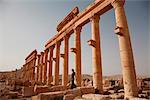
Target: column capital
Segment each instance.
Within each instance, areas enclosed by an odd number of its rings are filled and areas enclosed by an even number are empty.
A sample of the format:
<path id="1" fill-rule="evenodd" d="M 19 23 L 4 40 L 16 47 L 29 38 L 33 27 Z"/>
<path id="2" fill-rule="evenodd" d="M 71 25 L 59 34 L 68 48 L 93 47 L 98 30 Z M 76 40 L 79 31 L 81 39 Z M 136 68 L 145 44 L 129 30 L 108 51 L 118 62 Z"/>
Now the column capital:
<path id="1" fill-rule="evenodd" d="M 123 0 L 112 0 L 111 4 L 115 10 L 116 7 L 123 7 L 124 3 Z"/>
<path id="2" fill-rule="evenodd" d="M 60 46 L 61 45 L 61 41 L 57 41 L 56 44 L 56 45 Z"/>
<path id="3" fill-rule="evenodd" d="M 55 47 L 55 45 L 53 45 L 48 48 L 50 49 L 54 49 Z"/>
<path id="4" fill-rule="evenodd" d="M 74 33 L 80 33 L 82 29 L 82 27 L 80 26 L 75 27 L 74 28 L 73 27 L 74 31 L 78 31 Z"/>
<path id="5" fill-rule="evenodd" d="M 44 55 L 44 52 L 41 52 L 41 55 Z"/>
<path id="6" fill-rule="evenodd" d="M 67 38 L 67 41 L 70 37 L 70 34 L 66 34 L 63 39 L 66 40 Z"/>
<path id="7" fill-rule="evenodd" d="M 49 51 L 49 49 L 45 49 L 44 52 L 45 53 L 47 54 Z"/>
<path id="8" fill-rule="evenodd" d="M 100 19 L 100 15 L 96 14 L 92 15 L 92 17 L 90 19 L 90 21 L 94 20 L 99 21 Z"/>

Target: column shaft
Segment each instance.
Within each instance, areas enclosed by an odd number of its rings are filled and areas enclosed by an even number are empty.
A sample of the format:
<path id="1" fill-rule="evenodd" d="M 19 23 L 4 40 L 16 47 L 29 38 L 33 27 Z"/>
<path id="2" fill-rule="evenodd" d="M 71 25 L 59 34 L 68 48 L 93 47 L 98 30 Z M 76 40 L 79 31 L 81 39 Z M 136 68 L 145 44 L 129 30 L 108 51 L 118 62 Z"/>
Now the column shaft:
<path id="1" fill-rule="evenodd" d="M 32 62 L 32 79 L 30 80 L 35 80 L 35 70 L 36 58 L 34 58 Z"/>
<path id="2" fill-rule="evenodd" d="M 75 40 L 74 43 L 76 51 L 75 56 L 75 68 L 76 76 L 77 86 L 79 86 L 80 88 L 81 84 L 81 40 L 80 39 L 81 27 L 76 27 L 74 30 L 75 39 L 74 37 Z"/>
<path id="3" fill-rule="evenodd" d="M 63 86 L 67 86 L 68 80 L 68 61 L 69 63 L 68 59 L 69 61 L 68 57 L 69 43 L 69 36 L 65 36 L 64 39 L 64 63 L 63 67 L 62 80 L 62 84 Z"/>
<path id="4" fill-rule="evenodd" d="M 36 79 L 37 83 L 39 79 L 39 72 L 40 70 L 39 69 L 40 65 L 39 67 L 40 63 L 40 55 L 37 55 L 37 60 L 38 58 L 37 63 L 37 72 L 36 76 L 37 74 Z"/>
<path id="5" fill-rule="evenodd" d="M 137 87 L 136 78 L 135 66 L 134 61 L 132 48 L 130 38 L 128 27 L 127 21 L 123 5 L 123 2 L 119 0 L 114 0 L 116 1 L 112 2 L 113 8 L 114 6 L 116 21 L 116 26 L 120 28 L 121 31 L 120 31 L 122 35 L 118 35 L 120 51 L 121 61 L 121 63 L 123 71 L 124 91 L 125 89 L 125 97 L 136 96 L 138 95 Z"/>
<path id="6" fill-rule="evenodd" d="M 54 72 L 55 70 L 54 75 L 54 85 L 58 85 L 59 83 L 59 67 L 60 53 L 60 44 L 62 43 L 58 42 L 56 44 L 56 57 L 55 68 Z"/>
<path id="7" fill-rule="evenodd" d="M 48 78 L 48 84 L 51 84 L 52 80 L 52 71 L 53 59 L 52 61 L 53 55 L 53 51 L 54 47 L 50 47 L 49 51 L 50 49 L 49 58 L 49 65 Z"/>
<path id="8" fill-rule="evenodd" d="M 43 62 L 44 54 L 45 53 L 41 52 L 40 65 L 40 75 L 39 82 L 42 82 L 42 78 L 43 68 Z"/>
<path id="9" fill-rule="evenodd" d="M 47 67 L 48 55 L 48 50 L 45 50 L 44 55 L 44 67 L 43 80 L 44 85 L 45 84 L 47 80 Z"/>
<path id="10" fill-rule="evenodd" d="M 91 19 L 92 36 L 92 40 L 96 43 L 95 44 L 92 48 L 92 56 L 93 72 L 93 84 L 95 88 L 100 92 L 98 93 L 102 93 L 103 92 L 102 79 L 102 67 L 101 56 L 100 41 L 100 36 L 99 25 L 99 21 L 100 17 L 98 15 L 94 15 Z"/>

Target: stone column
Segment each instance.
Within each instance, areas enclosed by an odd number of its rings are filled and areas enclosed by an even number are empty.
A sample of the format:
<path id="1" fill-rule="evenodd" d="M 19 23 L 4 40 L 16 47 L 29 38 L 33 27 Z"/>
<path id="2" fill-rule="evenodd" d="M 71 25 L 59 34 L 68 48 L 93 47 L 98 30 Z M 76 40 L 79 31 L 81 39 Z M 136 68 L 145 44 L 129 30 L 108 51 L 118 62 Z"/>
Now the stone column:
<path id="1" fill-rule="evenodd" d="M 54 46 L 51 46 L 49 50 L 50 51 L 49 56 L 49 65 L 48 78 L 48 84 L 47 82 L 48 85 L 51 84 L 52 80 L 52 71 L 53 59 L 53 54 Z"/>
<path id="2" fill-rule="evenodd" d="M 91 21 L 91 27 L 92 35 L 92 39 L 88 41 L 88 44 L 92 46 L 92 57 L 93 73 L 93 85 L 98 92 L 101 93 L 103 92 L 102 79 L 102 68 L 101 55 L 100 42 L 100 38 L 99 23 L 100 17 L 97 15 L 92 15 L 94 16 L 90 19 Z"/>
<path id="3" fill-rule="evenodd" d="M 43 83 L 46 84 L 47 78 L 47 66 L 48 58 L 48 54 L 49 50 L 47 48 L 44 52 L 44 69 L 43 73 L 44 71 L 43 76 Z"/>
<path id="4" fill-rule="evenodd" d="M 56 44 L 56 60 L 54 74 L 54 85 L 58 85 L 59 83 L 59 62 L 60 58 L 59 60 L 60 56 L 60 48 L 61 42 L 59 40 Z"/>
<path id="5" fill-rule="evenodd" d="M 68 58 L 69 44 L 69 35 L 66 35 L 64 38 L 64 54 L 61 55 L 62 58 L 63 56 L 64 62 L 63 67 L 62 80 L 62 84 L 63 86 L 67 86 L 68 82 L 68 65 L 69 59 Z"/>
<path id="6" fill-rule="evenodd" d="M 31 76 L 32 79 L 31 80 L 35 81 L 35 68 L 36 62 L 36 58 L 34 58 L 32 62 L 32 78 Z"/>
<path id="7" fill-rule="evenodd" d="M 74 52 L 75 56 L 75 68 L 76 76 L 77 86 L 80 87 L 81 85 L 81 44 L 80 35 L 82 27 L 76 27 L 74 30 L 74 36 L 75 36 L 74 40 L 74 44 L 75 48 L 71 48 L 71 52 Z"/>
<path id="8" fill-rule="evenodd" d="M 137 96 L 138 94 L 136 79 L 135 65 L 134 62 L 133 54 L 130 38 L 128 27 L 127 21 L 123 5 L 123 2 L 120 0 L 114 0 L 112 3 L 112 5 L 114 8 L 116 20 L 116 25 L 115 32 L 118 36 L 119 41 L 120 53 L 121 59 L 121 63 L 123 71 L 123 78 L 124 84 L 125 96 L 126 98 L 129 97 Z"/>
<path id="9" fill-rule="evenodd" d="M 39 77 L 39 73 L 40 69 L 39 71 L 40 63 L 40 56 L 42 55 L 37 55 L 37 60 L 38 58 L 37 62 L 38 60 L 37 65 L 37 69 L 36 80 L 38 83 Z"/>
<path id="10" fill-rule="evenodd" d="M 41 52 L 40 63 L 40 75 L 39 82 L 43 83 L 42 82 L 42 78 L 43 68 L 43 64 L 44 52 Z"/>

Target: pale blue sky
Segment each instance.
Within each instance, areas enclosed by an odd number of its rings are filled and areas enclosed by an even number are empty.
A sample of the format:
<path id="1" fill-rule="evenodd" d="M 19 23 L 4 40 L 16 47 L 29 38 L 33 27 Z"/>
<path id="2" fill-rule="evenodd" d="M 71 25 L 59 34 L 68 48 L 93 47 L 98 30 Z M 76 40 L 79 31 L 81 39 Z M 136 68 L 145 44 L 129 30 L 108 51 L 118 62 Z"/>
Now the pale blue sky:
<path id="1" fill-rule="evenodd" d="M 47 41 L 58 32 L 56 32 L 56 27 L 61 20 L 76 6 L 78 6 L 80 11 L 87 7 L 94 0 L 0 0 L 0 71 L 13 70 L 21 67 L 24 63 L 25 58 L 32 50 L 37 49 L 39 52 L 44 50 L 44 46 Z M 150 20 L 149 21 L 150 8 L 149 7 L 150 3 L 148 0 L 142 1 L 144 0 L 128 0 L 125 5 L 126 14 L 131 35 L 131 38 L 133 49 L 137 74 L 144 75 L 150 75 L 150 65 L 149 61 L 150 57 L 149 53 L 150 49 L 149 43 L 150 41 L 150 32 L 149 28 Z M 101 16 L 100 23 L 101 39 L 103 70 L 103 75 L 109 75 L 120 74 L 122 73 L 121 68 L 119 52 L 118 38 L 113 32 L 115 25 L 115 18 L 113 9 Z M 90 23 L 83 27 L 81 36 L 82 44 L 82 73 L 92 74 L 91 53 L 91 47 L 87 45 L 87 41 L 91 38 L 91 34 Z M 73 63 L 74 57 L 73 53 L 69 52 L 69 72 L 74 65 Z M 73 47 L 73 43 L 74 35 L 70 36 L 70 45 L 69 43 L 70 48 Z M 61 51 L 63 54 L 63 44 L 62 42 Z M 60 63 L 60 74 L 62 69 L 62 65 Z M 62 62 L 62 58 L 61 61 Z"/>

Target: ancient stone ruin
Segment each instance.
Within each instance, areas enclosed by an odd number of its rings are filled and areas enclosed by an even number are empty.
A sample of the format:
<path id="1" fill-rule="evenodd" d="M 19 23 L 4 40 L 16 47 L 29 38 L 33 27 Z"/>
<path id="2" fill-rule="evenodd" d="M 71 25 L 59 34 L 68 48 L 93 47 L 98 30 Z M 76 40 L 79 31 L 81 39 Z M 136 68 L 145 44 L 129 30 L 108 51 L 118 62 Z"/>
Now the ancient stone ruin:
<path id="1" fill-rule="evenodd" d="M 45 45 L 45 50 L 39 53 L 35 50 L 30 53 L 25 59 L 25 63 L 21 69 L 20 68 L 21 73 L 20 78 L 21 79 L 20 84 L 22 84 L 22 92 L 19 93 L 24 97 L 30 97 L 34 100 L 73 100 L 76 96 L 80 96 L 84 95 L 83 97 L 88 98 L 83 94 L 88 94 L 92 93 L 92 94 L 87 97 L 92 98 L 101 98 L 95 100 L 106 100 L 102 98 L 110 98 L 107 96 L 101 96 L 105 93 L 103 87 L 102 68 L 101 53 L 99 23 L 101 14 L 102 15 L 111 9 L 114 9 L 115 13 L 116 22 L 116 26 L 113 32 L 118 36 L 119 42 L 119 46 L 121 58 L 122 71 L 123 77 L 124 93 L 123 95 L 125 98 L 136 97 L 138 96 L 137 80 L 136 79 L 135 66 L 134 62 L 132 49 L 128 27 L 128 25 L 123 5 L 124 4 L 122 0 L 95 0 L 95 2 L 88 6 L 83 12 L 79 12 L 78 7 L 75 7 L 60 23 L 57 27 L 57 34 L 49 40 Z M 91 39 L 87 42 L 92 49 L 92 59 L 93 81 L 92 86 L 88 87 L 81 87 L 82 80 L 81 65 L 81 44 L 80 35 L 82 32 L 82 28 L 86 23 L 91 23 L 91 31 L 92 35 Z M 75 66 L 74 66 L 76 74 L 76 82 L 77 88 L 70 90 L 68 86 L 69 81 L 68 76 L 68 60 L 69 50 L 74 53 L 75 61 Z M 63 63 L 62 82 L 60 86 L 59 82 L 60 80 L 59 69 L 60 57 L 64 58 L 63 59 Z M 74 33 L 74 48 L 69 48 L 69 37 Z M 64 42 L 64 53 L 60 55 L 60 47 L 63 40 Z M 56 51 L 56 57 L 53 56 L 54 48 Z M 52 70 L 54 67 L 54 76 L 52 76 Z M 99 93 L 100 95 L 94 93 Z"/>

